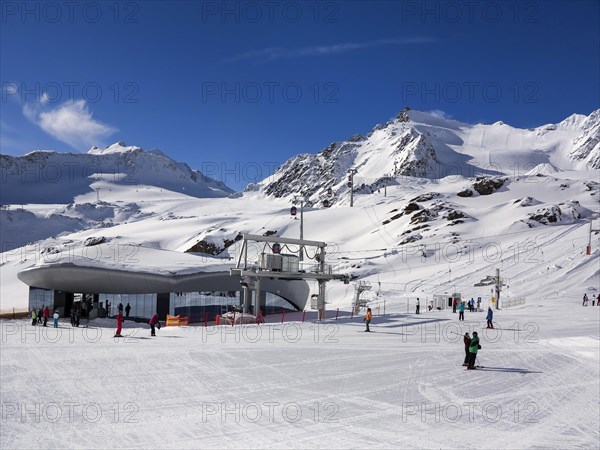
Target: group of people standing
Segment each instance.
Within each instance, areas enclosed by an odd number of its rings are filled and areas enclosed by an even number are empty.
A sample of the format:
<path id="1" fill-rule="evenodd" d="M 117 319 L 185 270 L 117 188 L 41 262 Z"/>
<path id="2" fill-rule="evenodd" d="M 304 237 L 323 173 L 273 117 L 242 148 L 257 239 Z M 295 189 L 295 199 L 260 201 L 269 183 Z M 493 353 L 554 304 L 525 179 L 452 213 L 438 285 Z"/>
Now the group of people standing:
<path id="1" fill-rule="evenodd" d="M 82 315 L 82 312 L 80 308 L 79 304 L 74 304 L 72 308 L 71 307 L 70 322 L 72 327 L 79 327 L 80 323 L 80 319 Z"/>
<path id="2" fill-rule="evenodd" d="M 32 322 L 32 326 L 35 326 L 37 324 L 42 324 L 42 320 L 43 322 L 43 326 L 47 326 L 47 321 L 49 317 L 50 313 L 49 309 L 46 305 L 46 308 L 43 304 L 42 307 L 37 310 L 33 309 L 30 314 L 31 314 Z"/>
<path id="3" fill-rule="evenodd" d="M 465 348 L 465 358 L 462 366 L 467 366 L 467 370 L 471 370 L 475 369 L 475 364 L 478 350 L 481 349 L 481 345 L 479 343 L 479 339 L 478 334 L 475 330 L 472 337 L 467 333 L 469 332 L 465 333 L 463 340 Z"/>
<path id="4" fill-rule="evenodd" d="M 43 306 L 37 310 L 33 309 L 30 314 L 32 321 L 32 326 L 35 326 L 37 324 L 43 324 L 45 328 L 47 326 L 47 322 L 50 316 L 50 311 L 48 306 L 41 305 Z M 53 315 L 53 324 L 55 328 L 58 328 L 58 324 L 59 314 L 56 310 Z"/>
<path id="5" fill-rule="evenodd" d="M 600 294 L 598 294 L 598 295 L 595 299 L 593 295 L 592 296 L 592 306 L 596 306 L 594 305 L 600 306 Z M 587 293 L 584 293 L 582 306 L 588 306 L 589 304 L 589 299 L 587 295 Z"/>
<path id="6" fill-rule="evenodd" d="M 468 302 L 466 302 L 456 298 L 453 298 L 452 302 L 453 314 L 461 310 L 461 304 L 462 306 L 462 310 L 464 314 L 465 302 L 470 312 L 475 312 L 480 310 L 481 303 L 481 299 L 479 296 L 476 302 L 472 297 Z"/>

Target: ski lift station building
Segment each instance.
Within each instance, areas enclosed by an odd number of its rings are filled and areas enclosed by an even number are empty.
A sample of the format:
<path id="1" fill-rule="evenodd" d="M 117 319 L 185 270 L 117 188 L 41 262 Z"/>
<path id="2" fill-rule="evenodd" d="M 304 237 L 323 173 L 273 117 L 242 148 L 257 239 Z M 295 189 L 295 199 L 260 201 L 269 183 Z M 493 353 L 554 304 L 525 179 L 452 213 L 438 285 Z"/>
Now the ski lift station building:
<path id="1" fill-rule="evenodd" d="M 184 315 L 189 317 L 191 322 L 214 320 L 215 316 L 241 305 L 243 294 L 242 276 L 236 276 L 229 273 L 234 262 L 202 255 L 139 247 L 134 251 L 115 256 L 115 251 L 107 244 L 95 245 L 93 256 L 64 248 L 56 248 L 35 265 L 18 273 L 18 278 L 29 286 L 29 309 L 38 308 L 44 305 L 59 311 L 61 317 L 68 316 L 75 304 L 84 305 L 91 318 L 116 315 L 118 303 L 131 306 L 130 318 L 148 319 L 156 312 L 162 320 L 168 315 Z M 259 298 L 251 301 L 258 306 L 263 314 L 303 310 L 311 293 L 308 283 L 302 279 L 286 279 L 281 270 L 278 277 L 262 279 Z"/>

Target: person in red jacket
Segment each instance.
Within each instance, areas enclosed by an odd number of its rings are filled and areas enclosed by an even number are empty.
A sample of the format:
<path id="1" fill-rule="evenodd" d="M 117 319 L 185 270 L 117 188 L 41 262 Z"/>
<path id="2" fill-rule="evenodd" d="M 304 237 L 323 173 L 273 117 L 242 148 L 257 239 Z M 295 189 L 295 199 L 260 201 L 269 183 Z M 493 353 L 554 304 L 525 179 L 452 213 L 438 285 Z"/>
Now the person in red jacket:
<path id="1" fill-rule="evenodd" d="M 123 319 L 123 315 L 120 311 L 117 315 L 116 319 L 117 321 L 117 329 L 114 337 L 122 337 L 121 333 L 122 329 Z"/>
<path id="2" fill-rule="evenodd" d="M 157 314 L 154 314 L 150 320 L 149 323 L 151 327 L 151 336 L 156 336 L 155 331 L 155 327 L 157 326 L 158 322 L 158 318 Z M 160 329 L 160 326 L 159 327 Z"/>
<path id="3" fill-rule="evenodd" d="M 46 306 L 43 313 L 43 319 L 44 317 L 43 326 L 46 327 L 47 325 L 47 321 L 50 315 L 50 312 L 48 307 Z"/>

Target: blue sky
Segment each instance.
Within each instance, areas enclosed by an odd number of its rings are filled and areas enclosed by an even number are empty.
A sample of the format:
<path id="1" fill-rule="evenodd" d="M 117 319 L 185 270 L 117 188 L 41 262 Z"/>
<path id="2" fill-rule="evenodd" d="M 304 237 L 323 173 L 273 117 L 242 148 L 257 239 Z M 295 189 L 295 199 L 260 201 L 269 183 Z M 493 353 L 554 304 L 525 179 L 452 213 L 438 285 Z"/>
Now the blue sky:
<path id="1" fill-rule="evenodd" d="M 269 2 L 173 1 L 27 2 L 2 0 L 0 23 L 0 78 L 3 86 L 0 108 L 0 149 L 3 154 L 20 155 L 34 149 L 86 152 L 92 145 L 104 146 L 120 140 L 147 149 L 159 148 L 170 156 L 238 188 L 269 175 L 274 166 L 299 153 L 319 151 L 333 141 L 369 131 L 375 124 L 385 122 L 406 106 L 425 111 L 434 111 L 463 121 L 491 123 L 500 120 L 514 126 L 529 127 L 560 121 L 572 113 L 588 114 L 600 106 L 600 1 L 431 1 Z"/>

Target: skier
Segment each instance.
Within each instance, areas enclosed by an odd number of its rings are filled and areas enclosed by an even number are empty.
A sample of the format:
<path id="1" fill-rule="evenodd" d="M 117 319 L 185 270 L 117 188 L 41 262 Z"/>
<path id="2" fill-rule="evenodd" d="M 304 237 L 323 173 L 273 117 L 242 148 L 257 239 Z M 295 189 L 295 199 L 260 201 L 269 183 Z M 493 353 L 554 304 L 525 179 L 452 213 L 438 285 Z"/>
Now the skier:
<path id="1" fill-rule="evenodd" d="M 369 325 L 372 319 L 372 315 L 371 308 L 368 308 L 364 318 L 363 320 L 366 322 L 366 329 L 363 331 L 367 332 L 371 332 L 370 331 Z"/>
<path id="2" fill-rule="evenodd" d="M 74 306 L 71 310 L 70 318 L 71 326 L 74 327 L 75 325 L 76 309 Z"/>
<path id="3" fill-rule="evenodd" d="M 582 306 L 587 306 L 588 301 L 588 297 L 586 292 L 583 297 L 583 301 Z"/>
<path id="4" fill-rule="evenodd" d="M 131 307 L 129 303 L 128 302 L 125 308 L 126 319 L 127 318 L 129 318 L 130 310 L 131 312 Z"/>
<path id="5" fill-rule="evenodd" d="M 464 314 L 465 306 L 465 302 L 461 302 L 458 308 L 459 312 L 459 321 L 464 321 Z"/>
<path id="6" fill-rule="evenodd" d="M 156 336 L 155 332 L 155 328 L 159 322 L 158 323 L 158 318 L 157 314 L 154 314 L 150 320 L 149 322 L 151 329 L 151 336 Z M 158 326 L 159 328 L 161 327 L 159 326 Z"/>
<path id="7" fill-rule="evenodd" d="M 471 344 L 471 338 L 468 332 L 464 335 L 463 341 L 465 346 L 465 357 L 464 359 L 463 366 L 468 366 L 469 360 L 469 348 Z"/>
<path id="8" fill-rule="evenodd" d="M 468 363 L 467 370 L 471 370 L 475 369 L 475 363 L 478 349 L 480 349 L 478 334 L 477 332 L 473 332 L 473 336 L 470 343 L 469 350 L 469 359 Z"/>
<path id="9" fill-rule="evenodd" d="M 457 300 L 458 299 L 454 298 L 452 304 L 453 309 L 453 313 L 456 313 L 457 305 Z"/>
<path id="10" fill-rule="evenodd" d="M 59 314 L 57 309 L 53 315 L 54 327 L 54 328 L 58 328 Z"/>
<path id="11" fill-rule="evenodd" d="M 488 307 L 488 310 L 486 318 L 487 322 L 487 328 L 494 329 L 492 321 L 493 317 L 493 312 L 491 308 L 492 307 Z"/>
<path id="12" fill-rule="evenodd" d="M 600 295 L 599 293 L 597 297 L 596 304 L 598 306 L 600 306 Z"/>
<path id="13" fill-rule="evenodd" d="M 48 307 L 46 306 L 43 313 L 43 326 L 46 327 L 47 325 L 47 321 L 50 315 L 50 312 Z"/>
<path id="14" fill-rule="evenodd" d="M 420 301 L 418 297 L 416 300 L 416 314 L 420 314 Z"/>
<path id="15" fill-rule="evenodd" d="M 124 337 L 121 335 L 123 320 L 123 316 L 121 312 L 120 311 L 117 315 L 116 319 L 117 323 L 117 329 L 114 337 Z"/>
<path id="16" fill-rule="evenodd" d="M 118 308 L 118 313 L 122 313 L 121 314 L 123 313 L 123 307 L 122 303 L 119 303 Z"/>
<path id="17" fill-rule="evenodd" d="M 469 310 L 470 312 L 474 312 L 474 305 L 475 303 L 473 298 L 472 297 L 469 303 Z"/>
<path id="18" fill-rule="evenodd" d="M 42 323 L 42 321 L 44 305 L 42 305 L 42 307 L 38 309 L 37 314 L 37 323 L 40 324 Z"/>
<path id="19" fill-rule="evenodd" d="M 31 312 L 32 326 L 35 326 L 37 322 L 37 313 L 35 309 L 35 307 Z"/>

